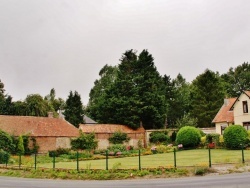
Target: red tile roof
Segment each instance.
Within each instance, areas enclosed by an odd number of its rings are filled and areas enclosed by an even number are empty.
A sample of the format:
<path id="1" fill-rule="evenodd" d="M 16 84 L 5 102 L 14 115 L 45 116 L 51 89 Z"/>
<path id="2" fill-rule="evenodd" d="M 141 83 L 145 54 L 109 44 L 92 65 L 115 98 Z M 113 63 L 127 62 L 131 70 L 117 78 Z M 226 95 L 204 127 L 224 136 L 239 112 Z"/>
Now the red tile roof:
<path id="1" fill-rule="evenodd" d="M 119 131 L 123 132 L 124 133 L 144 133 L 145 131 L 146 130 L 142 127 L 141 127 L 136 130 L 134 130 L 125 125 L 109 124 L 81 124 L 80 127 L 83 133 L 93 133 L 91 132 L 98 133 L 113 133 Z"/>
<path id="2" fill-rule="evenodd" d="M 71 124 L 68 122 L 62 119 L 44 117 L 22 116 L 10 116 L 0 115 L 0 129 L 12 135 L 17 136 L 26 134 L 30 134 L 32 136 L 37 136 L 58 137 L 75 137 L 79 136 L 79 130 Z"/>
<path id="3" fill-rule="evenodd" d="M 235 102 L 237 98 L 230 98 L 228 99 L 224 99 L 227 101 L 226 104 L 224 103 L 219 111 L 215 117 L 212 122 L 214 123 L 225 122 L 232 122 L 230 123 L 234 122 L 234 116 L 233 111 L 230 110 L 230 109 Z"/>

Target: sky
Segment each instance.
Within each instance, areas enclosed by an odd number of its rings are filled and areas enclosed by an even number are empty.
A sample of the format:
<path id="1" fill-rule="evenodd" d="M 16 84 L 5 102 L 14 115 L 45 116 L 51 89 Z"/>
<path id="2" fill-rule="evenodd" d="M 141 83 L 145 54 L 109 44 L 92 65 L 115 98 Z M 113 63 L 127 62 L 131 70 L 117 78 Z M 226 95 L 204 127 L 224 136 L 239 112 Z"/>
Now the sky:
<path id="1" fill-rule="evenodd" d="M 221 74 L 226 73 L 230 67 L 235 67 L 245 62 L 249 62 L 250 48 L 250 0 L 244 0 L 108 0 L 0 0 L 0 79 L 5 85 L 5 93 L 11 95 L 14 101 L 23 100 L 30 94 L 39 94 L 44 97 L 54 88 L 56 92 L 56 97 L 60 97 L 66 100 L 70 91 L 77 91 L 81 96 L 83 104 L 87 105 L 90 90 L 94 85 L 94 81 L 99 78 L 99 71 L 106 64 L 114 66 L 120 63 L 119 59 L 126 50 L 134 49 L 139 53 L 146 48 L 154 58 L 155 65 L 161 75 L 169 75 L 173 80 L 180 73 L 189 83 L 207 69 Z"/>

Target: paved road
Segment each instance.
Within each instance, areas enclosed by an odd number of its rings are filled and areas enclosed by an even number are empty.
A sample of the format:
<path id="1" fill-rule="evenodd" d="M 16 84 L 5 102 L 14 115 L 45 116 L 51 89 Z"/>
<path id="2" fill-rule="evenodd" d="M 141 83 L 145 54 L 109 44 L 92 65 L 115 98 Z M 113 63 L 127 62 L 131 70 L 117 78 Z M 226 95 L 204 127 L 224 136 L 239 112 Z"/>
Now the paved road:
<path id="1" fill-rule="evenodd" d="M 165 187 L 170 188 L 227 188 L 250 188 L 250 173 L 241 173 L 239 174 L 234 174 L 213 176 L 195 177 L 182 178 L 156 179 L 152 179 L 144 180 L 146 179 L 136 180 L 132 180 L 98 181 L 90 181 L 68 180 L 57 180 L 35 179 L 14 178 L 8 177 L 0 177 L 0 188 L 85 188 L 83 187 L 90 188 L 136 188 L 161 188 Z"/>

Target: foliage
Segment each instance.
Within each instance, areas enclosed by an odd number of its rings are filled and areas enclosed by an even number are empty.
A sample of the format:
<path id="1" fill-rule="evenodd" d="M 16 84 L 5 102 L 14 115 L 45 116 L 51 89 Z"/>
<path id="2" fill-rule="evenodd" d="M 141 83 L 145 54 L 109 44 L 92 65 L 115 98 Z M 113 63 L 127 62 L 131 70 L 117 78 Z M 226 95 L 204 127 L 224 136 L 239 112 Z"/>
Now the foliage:
<path id="1" fill-rule="evenodd" d="M 206 142 L 208 143 L 212 143 L 212 142 L 216 144 L 217 146 L 219 143 L 220 134 L 216 133 L 209 133 L 211 134 L 207 134 L 206 138 Z"/>
<path id="2" fill-rule="evenodd" d="M 58 98 L 57 100 L 56 96 L 56 92 L 54 88 L 53 87 L 50 91 L 50 94 L 46 96 L 45 96 L 44 100 L 48 102 L 49 105 L 53 107 L 54 113 L 58 111 L 59 110 L 63 110 L 64 108 L 65 102 L 62 98 Z"/>
<path id="3" fill-rule="evenodd" d="M 151 133 L 150 132 L 150 136 L 149 141 L 152 143 L 156 144 L 163 143 L 167 144 L 170 140 L 170 136 L 169 138 L 168 133 L 167 131 L 155 131 Z"/>
<path id="4" fill-rule="evenodd" d="M 122 151 L 120 152 L 125 151 L 126 151 L 126 146 L 121 144 L 114 144 L 116 145 L 112 145 L 107 148 L 109 151 L 117 152 L 118 151 Z"/>
<path id="5" fill-rule="evenodd" d="M 134 129 L 139 128 L 141 121 L 145 129 L 156 128 L 161 128 L 165 125 L 166 113 L 165 86 L 163 79 L 155 67 L 152 55 L 146 50 L 143 50 L 138 56 L 134 50 L 129 50 L 124 53 L 120 61 L 117 72 L 114 77 L 111 84 L 104 88 L 101 96 L 98 95 L 98 101 L 93 108 L 93 103 L 91 102 L 88 108 L 90 110 L 95 111 L 96 117 L 98 117 L 98 122 L 105 123 L 111 123 L 127 125 Z M 89 113 L 93 115 L 93 112 Z"/>
<path id="6" fill-rule="evenodd" d="M 224 130 L 224 135 L 223 133 L 225 147 L 229 149 L 241 149 L 243 146 L 244 148 L 247 141 L 248 135 L 246 130 L 243 126 L 239 125 L 231 125 Z"/>
<path id="7" fill-rule="evenodd" d="M 22 155 L 25 153 L 24 145 L 23 141 L 23 137 L 20 135 L 18 138 L 17 154 Z"/>
<path id="8" fill-rule="evenodd" d="M 14 146 L 13 141 L 10 135 L 7 133 L 1 130 L 0 131 L 0 149 L 3 149 L 4 151 L 11 152 L 14 150 Z"/>
<path id="9" fill-rule="evenodd" d="M 176 122 L 178 121 L 176 120 L 181 121 L 181 119 L 185 118 L 185 114 L 188 114 L 190 109 L 190 101 L 191 103 L 190 96 L 190 84 L 185 80 L 181 74 L 178 74 L 176 78 L 171 81 L 170 78 L 165 76 L 165 81 L 167 89 L 166 90 L 166 100 L 168 101 L 167 116 L 168 127 L 173 127 L 180 124 L 184 125 L 188 125 L 190 124 L 186 124 L 186 122 Z M 190 125 L 195 126 L 197 122 L 192 122 Z M 182 126 L 178 126 L 176 127 L 180 127 Z"/>
<path id="10" fill-rule="evenodd" d="M 201 135 L 201 136 L 205 136 L 206 134 L 200 129 L 198 129 Z"/>
<path id="11" fill-rule="evenodd" d="M 31 94 L 33 95 L 28 95 L 25 100 L 26 106 L 26 115 L 31 116 L 39 116 L 46 117 L 48 112 L 51 111 L 53 111 L 53 107 L 48 104 L 43 98 L 41 95 L 37 94 Z"/>
<path id="12" fill-rule="evenodd" d="M 120 131 L 116 131 L 118 132 L 114 132 L 110 138 L 108 139 L 110 143 L 115 144 L 123 144 L 124 142 L 128 142 L 130 139 L 127 134 L 128 133 L 124 133 Z"/>
<path id="13" fill-rule="evenodd" d="M 182 118 L 181 116 L 181 118 L 176 120 L 176 123 L 175 127 L 180 128 L 184 126 L 190 126 L 197 127 L 198 123 L 197 125 L 198 120 L 197 118 L 191 117 L 190 113 L 186 114 L 184 114 Z"/>
<path id="14" fill-rule="evenodd" d="M 67 155 L 70 154 L 70 149 L 64 148 L 57 148 L 59 149 L 49 151 L 49 153 L 48 151 L 49 157 L 59 157 L 59 156 L 67 154 Z"/>
<path id="15" fill-rule="evenodd" d="M 174 142 L 175 142 L 176 138 L 176 134 L 177 136 L 176 131 L 173 131 L 171 135 L 171 141 Z"/>
<path id="16" fill-rule="evenodd" d="M 223 86 L 222 81 L 218 73 L 215 73 L 210 70 L 206 70 L 204 73 L 196 77 L 196 79 L 192 81 L 191 88 L 191 106 L 190 115 L 198 119 L 198 127 L 211 127 L 212 125 L 211 123 L 216 114 L 220 108 L 222 102 L 225 95 L 225 91 Z"/>
<path id="17" fill-rule="evenodd" d="M 233 97 L 238 96 L 242 91 L 246 90 L 250 90 L 250 65 L 248 62 L 244 62 L 243 64 L 236 67 L 237 68 L 233 68 L 231 67 L 228 71 L 228 72 L 222 75 L 221 76 L 224 82 L 224 85 L 226 89 L 228 96 Z"/>
<path id="18" fill-rule="evenodd" d="M 83 110 L 83 106 L 81 100 L 81 98 L 77 91 L 74 92 L 74 95 L 72 91 L 70 91 L 70 93 L 66 102 L 65 110 L 63 114 L 65 115 L 65 119 L 76 127 L 78 128 L 80 123 L 83 123 L 83 115 L 84 111 Z"/>
<path id="19" fill-rule="evenodd" d="M 3 164 L 8 163 L 8 162 L 10 158 L 10 154 L 7 152 L 1 149 L 0 150 L 0 164 Z"/>
<path id="20" fill-rule="evenodd" d="M 111 66 L 106 64 L 99 72 L 100 79 L 99 80 L 95 80 L 94 85 L 94 86 L 90 91 L 89 96 L 89 100 L 88 105 L 86 111 L 90 117 L 91 117 L 97 121 L 97 122 L 101 121 L 103 114 L 102 115 L 103 112 L 99 110 L 101 104 L 105 102 L 104 100 L 104 96 L 107 91 L 111 86 L 114 82 L 117 77 L 117 72 L 118 68 L 115 66 Z"/>
<path id="21" fill-rule="evenodd" d="M 200 142 L 201 136 L 199 130 L 197 128 L 189 126 L 185 126 L 180 129 L 177 134 L 176 141 L 177 144 L 182 144 L 184 148 L 190 148 L 198 146 L 198 145 Z"/>
<path id="22" fill-rule="evenodd" d="M 81 132 L 80 131 L 80 136 L 78 138 L 74 139 L 71 140 L 71 145 L 73 150 L 91 150 L 96 148 L 98 144 L 98 142 L 95 138 L 95 134 L 93 133 L 89 134 L 85 134 Z"/>

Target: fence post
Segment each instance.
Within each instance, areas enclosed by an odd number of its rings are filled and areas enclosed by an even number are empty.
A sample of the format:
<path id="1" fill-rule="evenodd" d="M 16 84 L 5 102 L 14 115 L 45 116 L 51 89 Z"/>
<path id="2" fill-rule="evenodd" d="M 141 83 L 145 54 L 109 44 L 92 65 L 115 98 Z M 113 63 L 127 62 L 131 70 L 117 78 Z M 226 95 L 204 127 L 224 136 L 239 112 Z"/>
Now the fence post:
<path id="1" fill-rule="evenodd" d="M 141 153 L 139 149 L 139 170 L 141 170 Z"/>
<path id="2" fill-rule="evenodd" d="M 212 165 L 211 164 L 211 151 L 210 147 L 208 148 L 209 154 L 209 167 L 210 169 Z"/>
<path id="3" fill-rule="evenodd" d="M 19 154 L 19 170 L 21 166 L 21 154 Z"/>
<path id="4" fill-rule="evenodd" d="M 6 166 L 7 168 L 8 160 L 8 155 L 9 154 L 5 153 L 5 160 Z"/>
<path id="5" fill-rule="evenodd" d="M 34 156 L 35 158 L 35 169 L 36 171 L 37 163 L 37 155 L 36 152 Z"/>
<path id="6" fill-rule="evenodd" d="M 53 152 L 53 171 L 55 168 L 55 152 Z"/>
<path id="7" fill-rule="evenodd" d="M 77 170 L 79 173 L 79 155 L 78 150 L 76 154 L 77 164 Z"/>
<path id="8" fill-rule="evenodd" d="M 242 144 L 241 143 L 242 149 L 242 163 L 245 163 L 244 156 L 244 148 Z"/>
<path id="9" fill-rule="evenodd" d="M 174 147 L 174 166 L 176 169 L 176 149 Z"/>
<path id="10" fill-rule="evenodd" d="M 106 150 L 106 170 L 108 170 L 108 150 Z"/>

